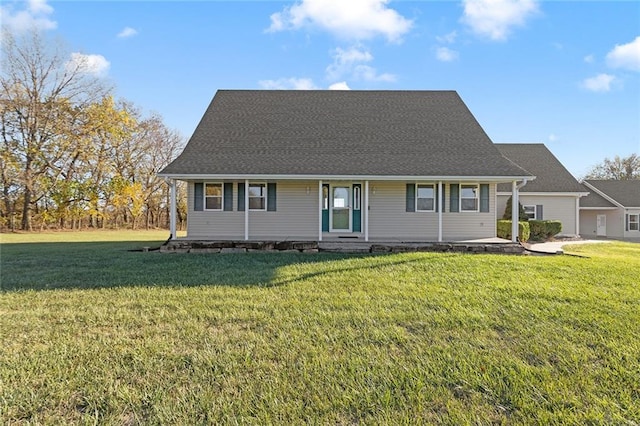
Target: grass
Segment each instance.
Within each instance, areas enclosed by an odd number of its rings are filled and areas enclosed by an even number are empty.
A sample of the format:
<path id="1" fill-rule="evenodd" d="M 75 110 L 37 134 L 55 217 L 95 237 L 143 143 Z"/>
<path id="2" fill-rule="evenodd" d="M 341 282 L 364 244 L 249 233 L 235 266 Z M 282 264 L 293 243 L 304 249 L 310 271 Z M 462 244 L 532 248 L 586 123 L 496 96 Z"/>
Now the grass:
<path id="1" fill-rule="evenodd" d="M 147 423 L 334 424 L 369 423 L 382 424 L 640 424 L 640 244 L 620 243 L 569 246 L 566 250 L 589 258 L 565 256 L 541 257 L 423 253 L 365 256 L 277 253 L 175 255 L 126 251 L 144 245 L 157 245 L 166 236 L 144 233 L 130 239 L 126 233 L 90 237 L 68 233 L 66 239 L 76 242 L 50 242 L 52 236 L 2 235 L 0 266 L 4 293 L 0 294 L 0 423 L 77 423 L 130 424 Z"/>

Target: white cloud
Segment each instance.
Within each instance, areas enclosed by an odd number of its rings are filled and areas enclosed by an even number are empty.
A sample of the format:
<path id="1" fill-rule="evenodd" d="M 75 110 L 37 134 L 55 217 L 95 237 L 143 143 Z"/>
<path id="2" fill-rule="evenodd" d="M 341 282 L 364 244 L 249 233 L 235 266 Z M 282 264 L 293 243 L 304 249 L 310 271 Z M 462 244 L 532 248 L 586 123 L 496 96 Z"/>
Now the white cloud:
<path id="1" fill-rule="evenodd" d="M 613 75 L 603 73 L 594 77 L 585 79 L 582 84 L 584 88 L 590 91 L 597 92 L 606 92 L 610 91 L 612 82 L 616 79 Z"/>
<path id="2" fill-rule="evenodd" d="M 440 61 L 445 62 L 449 62 L 457 60 L 459 56 L 458 52 L 454 50 L 450 49 L 446 47 L 439 47 L 436 51 L 436 58 Z"/>
<path id="3" fill-rule="evenodd" d="M 392 82 L 396 81 L 395 75 L 387 73 L 379 74 L 375 68 L 365 64 L 372 61 L 373 57 L 369 51 L 358 47 L 352 47 L 348 49 L 337 48 L 332 52 L 333 56 L 334 62 L 326 68 L 326 75 L 328 80 L 335 80 L 346 75 L 357 80 L 362 80 L 370 82 Z"/>
<path id="4" fill-rule="evenodd" d="M 129 27 L 125 27 L 121 32 L 117 34 L 117 37 L 120 38 L 128 38 L 134 36 L 138 34 L 138 31 L 133 28 Z"/>
<path id="5" fill-rule="evenodd" d="M 53 14 L 53 8 L 45 2 L 47 0 L 30 0 L 26 3 L 27 7 L 25 10 L 14 11 L 12 5 L 0 6 L 0 20 L 5 27 L 17 33 L 23 33 L 33 29 L 42 30 L 51 30 L 57 28 L 57 22 L 50 19 L 48 15 Z"/>
<path id="6" fill-rule="evenodd" d="M 436 40 L 440 43 L 442 43 L 451 44 L 455 42 L 457 35 L 457 31 L 453 31 L 443 36 L 436 36 Z"/>
<path id="7" fill-rule="evenodd" d="M 595 60 L 595 58 L 593 54 L 592 54 L 585 56 L 583 59 L 585 63 L 593 63 Z"/>
<path id="8" fill-rule="evenodd" d="M 403 35 L 409 31 L 412 26 L 412 21 L 403 17 L 396 11 L 387 7 L 388 0 L 302 0 L 297 3 L 271 15 L 271 24 L 267 31 L 272 32 L 287 30 L 294 30 L 306 27 L 318 27 L 341 38 L 360 40 L 369 39 L 379 35 L 384 37 L 391 41 L 400 41 Z"/>
<path id="9" fill-rule="evenodd" d="M 606 55 L 607 64 L 613 68 L 621 68 L 636 71 L 640 71 L 640 36 L 638 36 L 632 42 L 621 45 L 617 45 Z"/>
<path id="10" fill-rule="evenodd" d="M 344 81 L 340 82 L 337 82 L 330 85 L 328 89 L 331 90 L 351 90 L 347 83 Z"/>
<path id="11" fill-rule="evenodd" d="M 261 88 L 269 90 L 314 90 L 319 88 L 313 83 L 312 79 L 304 78 L 283 78 L 276 80 L 262 80 L 258 82 Z"/>
<path id="12" fill-rule="evenodd" d="M 110 66 L 110 63 L 104 56 L 95 54 L 85 54 L 74 52 L 66 65 L 68 69 L 77 71 L 82 73 L 93 74 L 97 76 L 105 76 Z"/>
<path id="13" fill-rule="evenodd" d="M 548 136 L 548 140 L 551 142 L 554 142 L 558 140 L 558 139 L 557 135 L 556 135 L 552 133 Z"/>
<path id="14" fill-rule="evenodd" d="M 473 32 L 481 36 L 487 37 L 493 40 L 506 40 L 514 27 L 523 26 L 527 19 L 538 12 L 538 5 L 537 0 L 463 0 L 464 4 L 464 13 L 461 21 L 469 26 Z"/>

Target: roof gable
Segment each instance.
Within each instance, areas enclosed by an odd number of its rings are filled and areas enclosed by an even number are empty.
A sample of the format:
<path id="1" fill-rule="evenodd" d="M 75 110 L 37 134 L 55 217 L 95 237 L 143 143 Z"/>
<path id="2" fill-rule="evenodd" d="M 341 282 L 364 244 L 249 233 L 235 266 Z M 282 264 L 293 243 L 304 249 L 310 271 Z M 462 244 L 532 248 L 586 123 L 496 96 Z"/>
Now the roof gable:
<path id="1" fill-rule="evenodd" d="M 160 173 L 164 175 L 309 175 L 332 176 L 500 176 L 519 177 L 529 175 L 500 154 L 456 92 L 452 91 L 280 91 L 258 90 L 222 90 L 217 92 L 182 154 Z"/>
<path id="2" fill-rule="evenodd" d="M 620 205 L 627 208 L 640 208 L 640 180 L 585 180 L 584 183 L 588 186 L 597 190 L 607 197 L 613 200 Z"/>
<path id="3" fill-rule="evenodd" d="M 571 193 L 587 192 L 582 186 L 549 150 L 543 143 L 501 143 L 495 144 L 499 151 L 506 157 L 537 177 L 519 190 L 521 193 L 536 192 Z M 511 185 L 500 184 L 497 191 L 504 192 L 511 192 Z"/>

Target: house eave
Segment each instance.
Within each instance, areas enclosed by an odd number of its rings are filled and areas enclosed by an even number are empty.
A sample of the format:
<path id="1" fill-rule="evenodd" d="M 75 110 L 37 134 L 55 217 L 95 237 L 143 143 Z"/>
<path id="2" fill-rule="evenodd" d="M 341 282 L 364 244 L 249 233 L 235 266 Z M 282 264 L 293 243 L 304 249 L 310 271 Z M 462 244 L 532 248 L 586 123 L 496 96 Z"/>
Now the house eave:
<path id="1" fill-rule="evenodd" d="M 526 180 L 531 181 L 535 179 L 535 176 L 427 176 L 405 175 L 391 175 L 387 176 L 375 175 L 311 175 L 262 174 L 185 174 L 161 173 L 157 176 L 164 178 L 188 181 L 198 180 L 310 180 L 323 180 L 332 181 L 341 180 L 345 181 L 348 180 L 353 181 L 357 180 L 368 181 L 431 181 L 484 182 L 499 183 Z"/>
<path id="2" fill-rule="evenodd" d="M 578 208 L 581 210 L 589 211 L 604 210 L 618 210 L 618 207 L 613 206 L 609 207 L 582 207 L 582 206 Z"/>
<path id="3" fill-rule="evenodd" d="M 536 192 L 532 192 L 520 191 L 520 196 L 543 196 L 566 197 L 575 197 L 577 198 L 586 196 L 590 193 L 586 192 L 539 192 L 541 191 Z M 510 196 L 512 192 L 507 192 L 499 191 L 496 195 L 503 196 Z"/>

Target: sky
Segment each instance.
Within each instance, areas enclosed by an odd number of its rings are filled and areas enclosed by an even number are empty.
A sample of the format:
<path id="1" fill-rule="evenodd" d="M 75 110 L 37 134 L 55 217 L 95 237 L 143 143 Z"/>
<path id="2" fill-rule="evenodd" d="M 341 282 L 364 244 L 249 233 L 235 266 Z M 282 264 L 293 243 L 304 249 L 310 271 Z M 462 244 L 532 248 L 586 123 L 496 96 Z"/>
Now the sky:
<path id="1" fill-rule="evenodd" d="M 131 101 L 147 113 L 160 113 L 167 125 L 189 138 L 217 90 L 222 89 L 414 90 L 456 90 L 492 140 L 497 143 L 521 142 L 544 143 L 577 179 L 605 158 L 640 153 L 640 1 L 549 1 L 527 0 L 397 1 L 385 0 L 207 1 L 65 1 L 31 0 L 1 2 L 0 25 L 18 33 L 34 26 L 67 44 L 70 61 L 81 61 L 89 72 L 103 78 L 114 87 L 114 95 Z"/>

